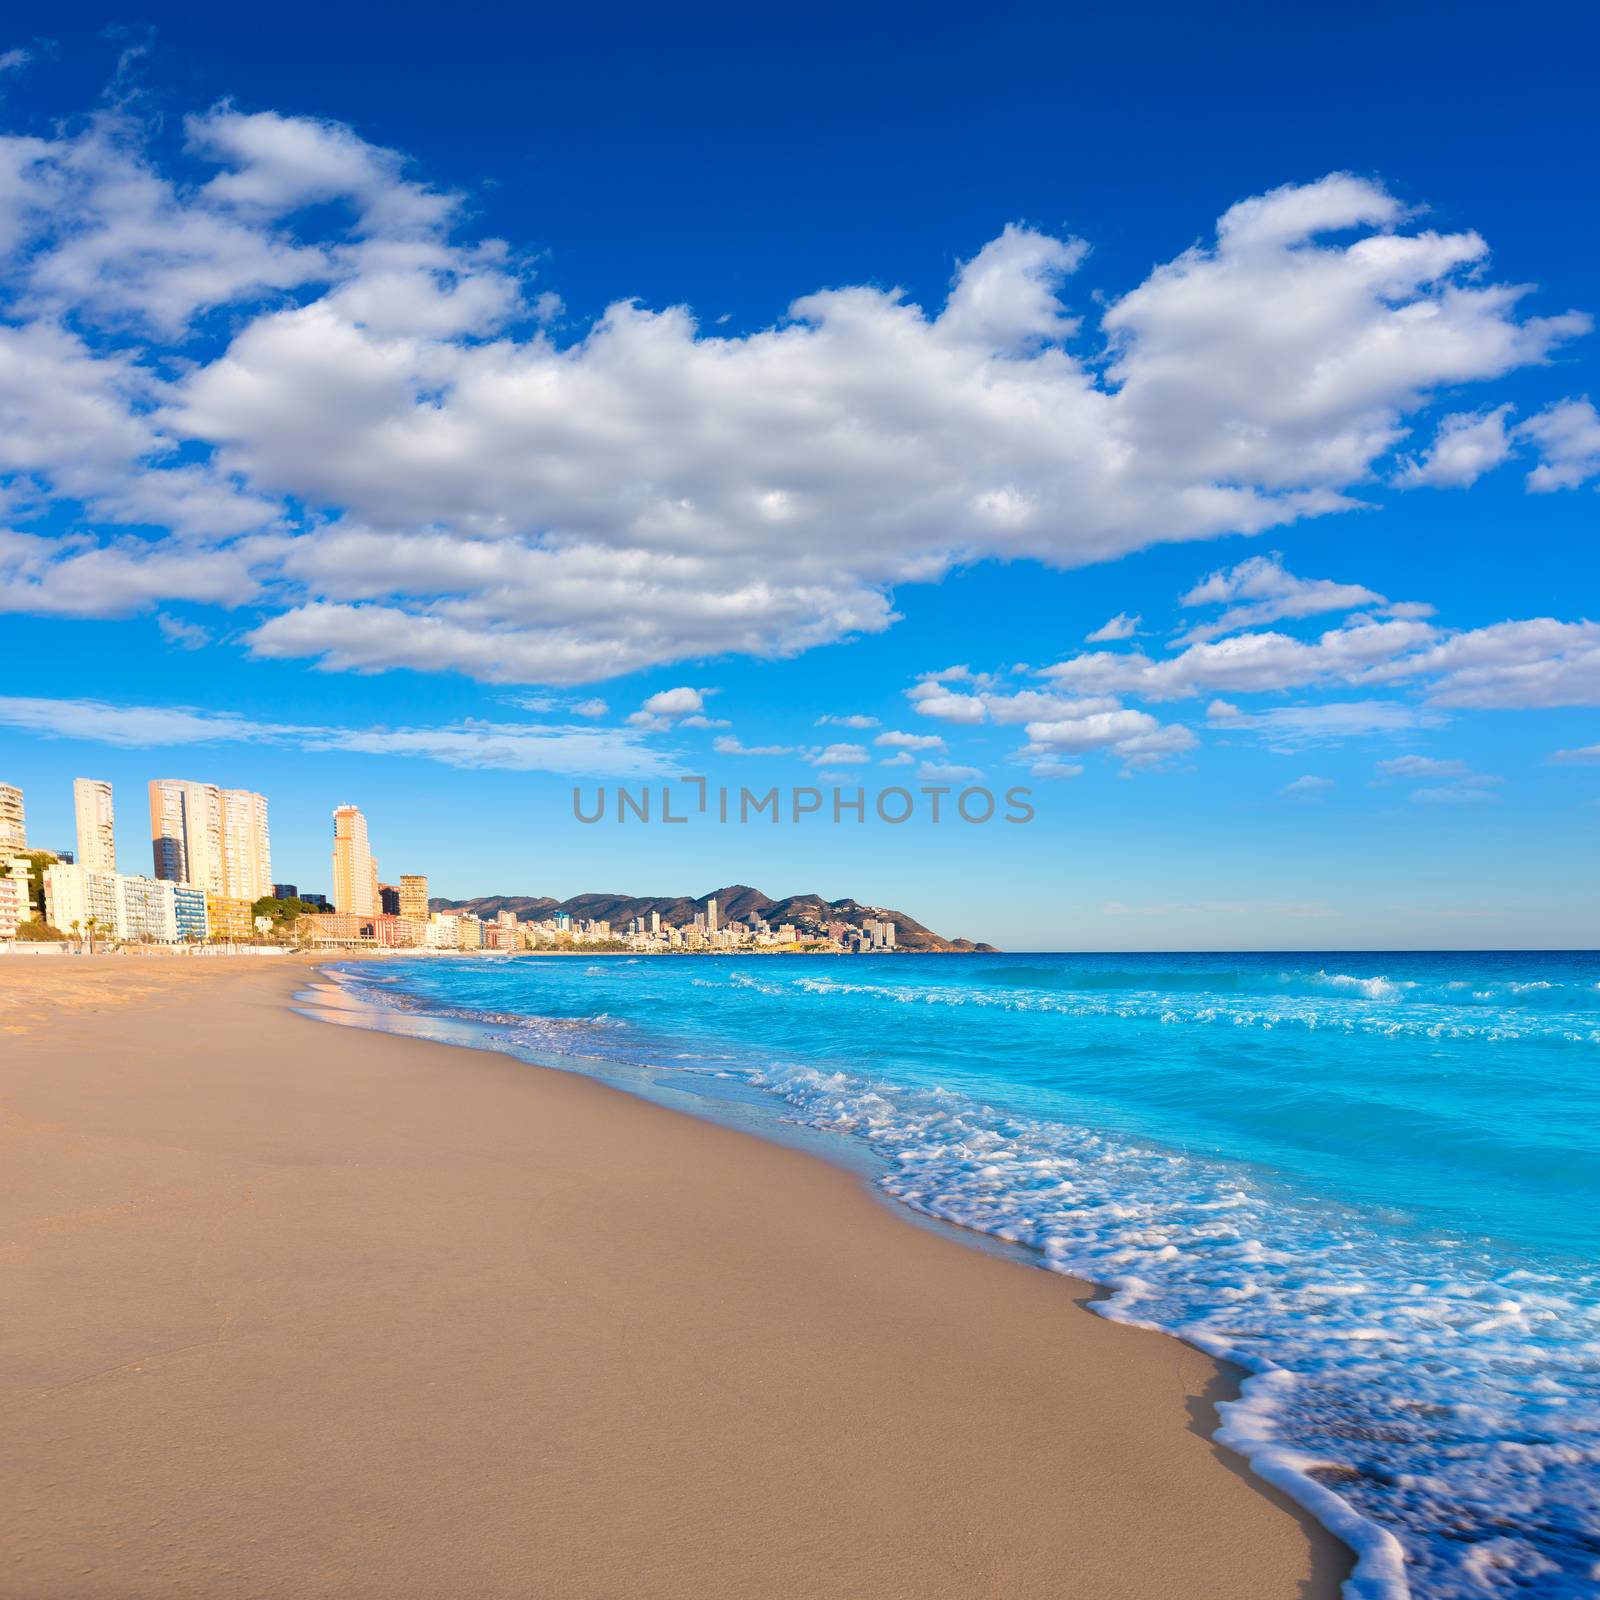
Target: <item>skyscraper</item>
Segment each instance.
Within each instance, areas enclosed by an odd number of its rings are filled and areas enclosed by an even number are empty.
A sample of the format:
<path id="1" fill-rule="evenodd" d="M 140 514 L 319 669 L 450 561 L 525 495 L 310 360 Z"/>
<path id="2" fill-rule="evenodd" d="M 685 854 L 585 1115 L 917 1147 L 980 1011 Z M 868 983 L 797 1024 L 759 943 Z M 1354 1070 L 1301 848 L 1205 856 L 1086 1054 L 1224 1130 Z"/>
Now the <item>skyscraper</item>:
<path id="1" fill-rule="evenodd" d="M 424 875 L 402 875 L 399 881 L 400 916 L 426 922 L 429 914 L 428 903 L 428 878 Z"/>
<path id="2" fill-rule="evenodd" d="M 26 835 L 23 793 L 19 787 L 7 784 L 0 784 L 0 859 L 9 859 L 9 855 L 26 850 Z"/>
<path id="3" fill-rule="evenodd" d="M 229 896 L 254 901 L 272 893 L 268 819 L 265 796 L 246 790 L 221 790 L 221 805 L 224 893 Z"/>
<path id="4" fill-rule="evenodd" d="M 379 909 L 383 916 L 400 916 L 400 892 L 397 885 L 379 883 L 378 887 Z"/>
<path id="5" fill-rule="evenodd" d="M 212 784 L 169 779 L 150 782 L 153 863 L 156 877 L 199 888 L 213 894 L 253 901 L 271 893 L 270 845 L 266 798 L 246 790 L 222 790 Z"/>
<path id="6" fill-rule="evenodd" d="M 706 931 L 710 933 L 716 932 L 718 927 L 719 906 L 716 898 L 712 897 L 707 900 L 705 916 Z"/>
<path id="7" fill-rule="evenodd" d="M 221 797 L 217 786 L 185 780 L 152 780 L 149 786 L 154 874 L 157 878 L 220 894 L 224 888 Z"/>
<path id="8" fill-rule="evenodd" d="M 357 806 L 346 804 L 334 810 L 333 883 L 333 898 L 336 912 L 360 916 L 377 916 L 379 903 L 377 867 L 369 845 L 366 820 Z"/>
<path id="9" fill-rule="evenodd" d="M 116 872 L 112 787 L 109 781 L 78 778 L 73 783 L 77 845 L 77 863 L 95 871 Z"/>

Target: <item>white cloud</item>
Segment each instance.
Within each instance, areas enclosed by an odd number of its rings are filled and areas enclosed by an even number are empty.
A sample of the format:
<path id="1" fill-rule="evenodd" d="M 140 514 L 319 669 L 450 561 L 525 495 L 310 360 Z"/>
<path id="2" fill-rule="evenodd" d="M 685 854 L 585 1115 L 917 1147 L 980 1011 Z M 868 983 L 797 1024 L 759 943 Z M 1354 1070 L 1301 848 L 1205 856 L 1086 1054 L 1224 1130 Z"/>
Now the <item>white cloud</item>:
<path id="1" fill-rule="evenodd" d="M 806 759 L 814 765 L 823 766 L 835 766 L 866 763 L 871 759 L 866 747 L 853 743 L 834 743 L 821 750 L 808 753 Z"/>
<path id="2" fill-rule="evenodd" d="M 639 735 L 629 730 L 474 722 L 427 728 L 360 728 L 264 723 L 228 714 L 181 708 L 118 706 L 95 700 L 0 697 L 0 725 L 21 728 L 45 737 L 81 740 L 132 748 L 155 748 L 217 743 L 272 744 L 316 752 L 338 751 L 415 757 L 467 769 L 495 768 L 591 777 L 667 775 L 677 769 L 672 759 L 642 744 Z"/>
<path id="3" fill-rule="evenodd" d="M 1451 414 L 1441 420 L 1432 445 L 1420 460 L 1407 460 L 1395 481 L 1402 487 L 1469 487 L 1485 473 L 1502 463 L 1510 454 L 1513 446 L 1505 423 L 1513 408 L 1507 404 L 1485 411 Z"/>
<path id="4" fill-rule="evenodd" d="M 1471 769 L 1464 761 L 1453 759 L 1435 759 L 1413 753 L 1377 762 L 1376 771 L 1384 777 L 1394 777 L 1410 779 L 1461 779 L 1471 776 Z"/>
<path id="5" fill-rule="evenodd" d="M 1302 579 L 1286 571 L 1278 553 L 1250 558 L 1229 569 L 1214 572 L 1179 599 L 1184 607 L 1223 604 L 1228 608 L 1217 618 L 1188 629 L 1177 642 L 1187 644 L 1207 640 L 1248 627 L 1287 618 L 1296 618 L 1385 604 L 1384 597 L 1363 586 L 1322 579 Z"/>
<path id="6" fill-rule="evenodd" d="M 1518 435 L 1536 444 L 1543 460 L 1527 479 L 1529 491 L 1545 492 L 1578 487 L 1590 478 L 1600 474 L 1600 415 L 1589 400 L 1568 400 L 1551 407 L 1519 426 Z"/>
<path id="7" fill-rule="evenodd" d="M 597 718 L 605 716 L 609 709 L 608 702 L 602 698 L 594 697 L 577 702 L 572 708 L 575 714 L 587 718 Z"/>
<path id="8" fill-rule="evenodd" d="M 902 750 L 894 755 L 884 758 L 880 764 L 884 766 L 899 766 L 912 765 L 916 763 L 916 758 L 908 751 Z"/>
<path id="9" fill-rule="evenodd" d="M 924 761 L 919 766 L 918 781 L 930 783 L 952 783 L 981 780 L 984 775 L 981 769 L 965 765 Z"/>
<path id="10" fill-rule="evenodd" d="M 816 726 L 838 726 L 856 730 L 865 730 L 879 726 L 879 718 L 861 714 L 838 715 L 824 714 L 816 719 Z"/>
<path id="11" fill-rule="evenodd" d="M 185 650 L 194 650 L 202 648 L 211 642 L 212 636 L 207 628 L 186 621 L 180 618 L 162 613 L 157 616 L 156 620 L 159 631 L 167 642 Z"/>
<path id="12" fill-rule="evenodd" d="M 723 728 L 731 726 L 729 719 L 718 719 L 710 718 L 700 714 L 694 714 L 683 718 L 678 725 L 684 728 L 693 728 L 704 729 Z"/>
<path id="13" fill-rule="evenodd" d="M 1194 747 L 1197 741 L 1188 729 L 1178 724 L 1163 725 L 1148 713 L 1124 708 L 1116 710 L 1093 712 L 1052 721 L 1030 722 L 1026 728 L 1028 742 L 1021 753 L 1026 757 L 1047 758 L 1107 748 L 1129 767 L 1151 766 Z"/>
<path id="14" fill-rule="evenodd" d="M 941 735 L 917 735 L 905 732 L 891 730 L 878 734 L 872 742 L 876 745 L 910 751 L 921 751 L 942 748 L 945 742 Z"/>
<path id="15" fill-rule="evenodd" d="M 1397 203 L 1374 184 L 1342 174 L 1233 205 L 1210 244 L 1189 247 L 1085 323 L 1096 296 L 1064 291 L 1085 257 L 1082 244 L 1010 225 L 962 266 L 942 306 L 861 284 L 803 295 L 772 325 L 736 337 L 703 330 L 688 309 L 619 302 L 566 345 L 551 333 L 552 289 L 534 294 L 511 246 L 465 237 L 462 205 L 341 124 L 222 105 L 187 121 L 189 168 L 157 158 L 131 113 L 106 114 L 44 138 L 0 139 L 0 171 L 16 189 L 0 344 L 0 449 L 40 501 L 87 503 L 91 522 L 171 531 L 211 554 L 265 529 L 275 535 L 229 557 L 234 576 L 131 553 L 92 585 L 32 574 L 11 603 L 96 616 L 187 597 L 265 607 L 248 643 L 259 656 L 312 659 L 329 670 L 458 670 L 495 683 L 575 684 L 724 652 L 780 656 L 893 624 L 892 589 L 983 558 L 1031 558 L 1068 569 L 1161 542 L 1258 532 L 1347 507 L 1434 393 L 1540 362 L 1587 320 L 1525 316 L 1519 290 L 1490 282 L 1478 236 L 1411 231 Z M 219 307 L 229 342 L 220 355 L 189 337 Z M 117 345 L 85 346 L 67 326 L 115 327 Z M 1079 355 L 1107 340 L 1109 365 Z"/>
<path id="16" fill-rule="evenodd" d="M 1435 780 L 1432 786 L 1414 790 L 1410 796 L 1411 803 L 1424 805 L 1471 803 L 1491 798 L 1487 792 L 1504 781 L 1496 776 L 1477 772 L 1460 759 L 1440 759 L 1408 754 L 1376 763 L 1381 780 L 1398 779 L 1411 781 Z"/>
<path id="17" fill-rule="evenodd" d="M 1068 780 L 1081 776 L 1085 769 L 1081 764 L 1064 762 L 1051 758 L 1034 761 L 1029 768 L 1030 774 L 1035 777 L 1046 779 Z"/>
<path id="18" fill-rule="evenodd" d="M 1483 803 L 1498 798 L 1483 786 L 1452 785 L 1424 788 L 1413 791 L 1410 796 L 1411 803 L 1421 805 L 1453 805 Z"/>
<path id="19" fill-rule="evenodd" d="M 1452 633 L 1414 616 L 1407 614 L 1380 621 L 1359 615 L 1307 642 L 1278 631 L 1244 633 L 1197 644 L 1159 661 L 1141 651 L 1084 653 L 1041 671 L 1056 684 L 1081 693 L 1130 695 L 1153 702 L 1189 698 L 1204 692 L 1266 693 L 1326 684 L 1366 685 L 1417 684 L 1431 706 L 1511 709 L 1600 703 L 1600 623 L 1533 618 Z"/>
<path id="20" fill-rule="evenodd" d="M 1120 612 L 1085 637 L 1085 643 L 1114 642 L 1124 640 L 1135 635 L 1142 617 L 1136 615 L 1130 616 L 1124 612 Z"/>
<path id="21" fill-rule="evenodd" d="M 1307 774 L 1294 779 L 1279 792 L 1286 798 L 1298 801 L 1319 800 L 1327 791 L 1335 786 L 1334 780 L 1320 775 Z"/>
<path id="22" fill-rule="evenodd" d="M 776 744 L 757 746 L 744 746 L 735 736 L 719 736 L 713 742 L 713 748 L 717 754 L 740 756 L 781 756 L 795 753 L 793 747 Z"/>
<path id="23" fill-rule="evenodd" d="M 1600 763 L 1600 743 L 1590 746 L 1558 750 L 1549 758 L 1554 762 L 1564 764 L 1577 764 Z"/>
<path id="24" fill-rule="evenodd" d="M 1234 704 L 1218 698 L 1207 707 L 1207 724 L 1215 729 L 1259 732 L 1267 743 L 1275 748 L 1294 749 L 1311 745 L 1332 744 L 1359 737 L 1395 736 L 1438 725 L 1444 720 L 1437 712 L 1392 700 L 1335 701 L 1271 707 L 1257 712 L 1246 712 Z"/>

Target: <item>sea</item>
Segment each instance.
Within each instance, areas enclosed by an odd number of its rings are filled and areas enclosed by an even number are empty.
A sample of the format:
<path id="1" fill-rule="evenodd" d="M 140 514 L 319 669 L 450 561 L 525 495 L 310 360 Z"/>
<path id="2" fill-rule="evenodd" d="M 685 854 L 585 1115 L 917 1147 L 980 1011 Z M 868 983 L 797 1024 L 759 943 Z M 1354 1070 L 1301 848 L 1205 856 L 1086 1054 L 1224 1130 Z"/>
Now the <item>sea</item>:
<path id="1" fill-rule="evenodd" d="M 1102 1285 L 1095 1312 L 1176 1336 L 1243 1369 L 1241 1398 L 1221 1405 L 1218 1438 L 1332 1529 L 1358 1554 L 1349 1600 L 1452 1600 L 1600 1595 L 1600 953 L 1330 953 L 792 957 L 540 956 L 350 964 L 306 1003 L 329 1019 L 472 1044 L 586 1074 L 710 1118 L 815 1147 L 862 1170 L 890 1202 L 1013 1247 L 1040 1265 Z"/>

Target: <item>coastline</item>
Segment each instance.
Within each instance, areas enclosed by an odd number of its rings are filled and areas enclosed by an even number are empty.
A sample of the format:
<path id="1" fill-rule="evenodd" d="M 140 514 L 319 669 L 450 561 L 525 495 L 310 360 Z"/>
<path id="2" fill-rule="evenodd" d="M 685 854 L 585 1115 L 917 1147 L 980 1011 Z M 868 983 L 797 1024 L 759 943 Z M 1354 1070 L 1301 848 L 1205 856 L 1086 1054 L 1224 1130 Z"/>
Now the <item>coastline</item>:
<path id="1" fill-rule="evenodd" d="M 46 1600 L 83 1595 L 906 1595 L 1333 1596 L 1351 1564 L 1346 1550 L 1208 1439 L 1233 1380 L 1213 1360 L 1167 1337 L 1075 1313 L 1091 1289 L 905 1223 L 839 1167 L 574 1075 L 463 1047 L 315 1023 L 289 1006 L 325 955 L 257 962 L 90 959 L 0 967 L 7 1238 L 20 1290 L 8 1329 L 5 1542 L 14 1553 L 0 1595 Z M 183 1035 L 163 1006 L 182 989 Z"/>

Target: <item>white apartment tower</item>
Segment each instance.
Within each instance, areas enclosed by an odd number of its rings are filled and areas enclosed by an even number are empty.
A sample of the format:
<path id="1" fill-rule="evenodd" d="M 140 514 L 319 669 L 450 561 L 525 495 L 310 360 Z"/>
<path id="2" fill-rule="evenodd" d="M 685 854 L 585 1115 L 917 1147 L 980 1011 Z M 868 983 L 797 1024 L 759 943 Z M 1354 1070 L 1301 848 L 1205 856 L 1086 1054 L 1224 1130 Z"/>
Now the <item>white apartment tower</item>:
<path id="1" fill-rule="evenodd" d="M 212 784 L 170 779 L 152 781 L 149 787 L 155 877 L 222 896 L 253 900 L 272 893 L 266 797 L 247 790 L 223 790 Z"/>
<path id="2" fill-rule="evenodd" d="M 77 864 L 99 872 L 116 872 L 112 787 L 109 781 L 77 778 L 73 785 L 77 846 Z"/>
<path id="3" fill-rule="evenodd" d="M 373 917 L 378 914 L 379 904 L 377 865 L 369 844 L 366 819 L 355 805 L 342 805 L 334 810 L 333 883 L 333 897 L 336 913 Z"/>
<path id="4" fill-rule="evenodd" d="M 0 861 L 8 860 L 11 855 L 24 851 L 27 847 L 23 793 L 19 787 L 0 783 Z"/>
<path id="5" fill-rule="evenodd" d="M 222 790 L 221 809 L 223 868 L 226 895 L 253 901 L 272 894 L 270 848 L 266 798 L 260 794 L 243 790 Z"/>
<path id="6" fill-rule="evenodd" d="M 705 914 L 705 925 L 707 933 L 715 933 L 718 928 L 718 919 L 719 911 L 718 900 L 714 897 L 710 897 L 707 902 Z"/>

